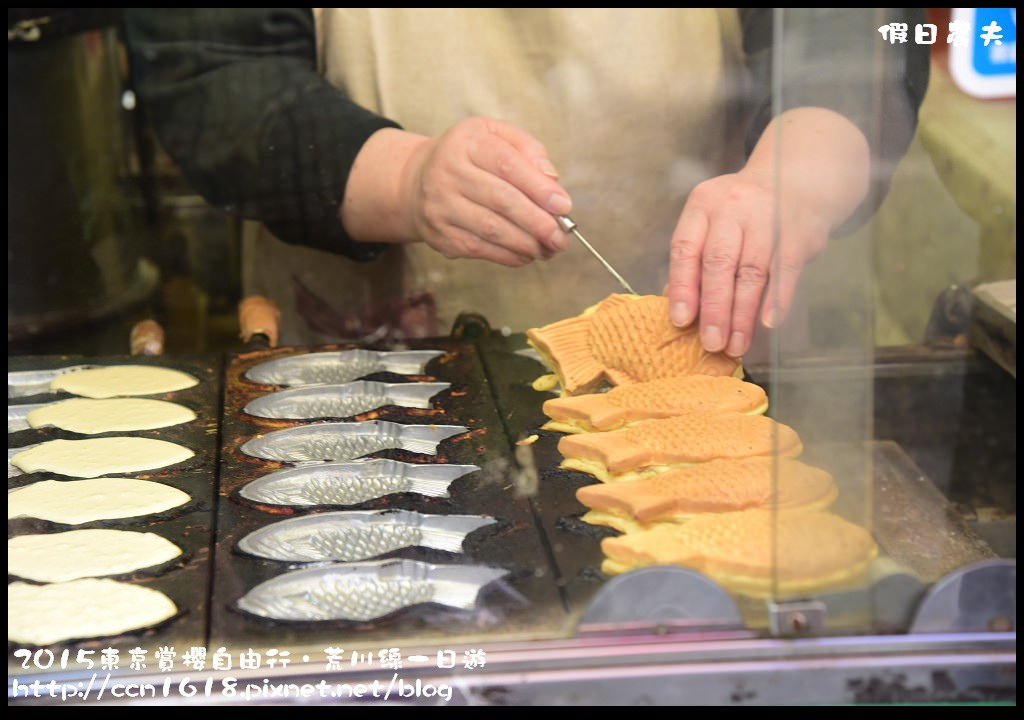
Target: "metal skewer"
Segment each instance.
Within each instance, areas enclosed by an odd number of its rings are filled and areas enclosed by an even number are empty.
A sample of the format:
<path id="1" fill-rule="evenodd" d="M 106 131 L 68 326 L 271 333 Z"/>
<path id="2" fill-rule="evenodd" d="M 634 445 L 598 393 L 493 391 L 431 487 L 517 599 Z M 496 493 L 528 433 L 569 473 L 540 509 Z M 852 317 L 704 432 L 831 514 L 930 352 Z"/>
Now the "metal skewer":
<path id="1" fill-rule="evenodd" d="M 614 268 L 584 237 L 577 229 L 577 225 L 569 216 L 555 216 L 560 226 L 565 232 L 570 233 L 576 237 L 587 249 L 611 274 L 627 292 L 634 295 L 638 294 L 621 275 Z"/>

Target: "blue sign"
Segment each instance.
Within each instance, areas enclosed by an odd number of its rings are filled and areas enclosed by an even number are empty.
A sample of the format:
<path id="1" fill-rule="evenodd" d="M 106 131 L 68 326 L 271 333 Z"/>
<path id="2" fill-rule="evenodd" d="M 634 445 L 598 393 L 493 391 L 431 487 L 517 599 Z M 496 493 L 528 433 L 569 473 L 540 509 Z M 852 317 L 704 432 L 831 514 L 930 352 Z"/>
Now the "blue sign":
<path id="1" fill-rule="evenodd" d="M 950 48 L 950 70 L 954 80 L 961 89 L 972 95 L 985 98 L 1002 97 L 1016 97 L 1016 8 L 953 8 L 951 29 L 959 24 L 966 31 L 961 34 L 966 42 L 952 42 Z"/>
<path id="2" fill-rule="evenodd" d="M 974 38 L 973 63 L 976 72 L 984 76 L 1015 74 L 1015 58 L 1016 30 L 1015 18 L 1016 8 L 976 8 L 974 25 L 978 36 Z"/>

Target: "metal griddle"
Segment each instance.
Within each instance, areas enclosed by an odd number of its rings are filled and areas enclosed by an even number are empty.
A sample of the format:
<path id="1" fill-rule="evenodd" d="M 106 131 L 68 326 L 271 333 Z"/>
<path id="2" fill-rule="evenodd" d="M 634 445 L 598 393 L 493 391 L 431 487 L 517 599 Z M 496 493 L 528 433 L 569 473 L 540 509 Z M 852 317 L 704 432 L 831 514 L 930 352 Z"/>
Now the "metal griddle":
<path id="1" fill-rule="evenodd" d="M 249 401 L 281 388 L 253 383 L 242 376 L 250 367 L 275 357 L 315 349 L 289 348 L 232 356 L 226 368 L 220 494 L 210 635 L 210 646 L 296 648 L 320 651 L 327 646 L 380 648 L 446 640 L 563 633 L 568 621 L 553 565 L 527 498 L 519 496 L 510 478 L 510 443 L 491 397 L 492 390 L 474 343 L 447 339 L 409 343 L 409 349 L 440 349 L 446 353 L 428 364 L 425 376 L 401 376 L 380 372 L 366 377 L 387 382 L 434 380 L 451 383 L 451 387 L 434 398 L 431 410 L 417 410 L 389 407 L 337 420 L 356 421 L 375 419 L 410 424 L 455 424 L 470 427 L 470 433 L 442 442 L 435 457 L 391 449 L 366 456 L 413 462 L 472 464 L 483 469 L 454 481 L 448 498 L 431 498 L 411 493 L 391 495 L 350 507 L 354 509 L 400 508 L 435 514 L 479 514 L 498 518 L 498 524 L 475 531 L 465 540 L 463 554 L 418 548 L 405 548 L 386 555 L 439 563 L 474 563 L 506 568 L 510 575 L 484 588 L 475 611 L 456 610 L 433 604 L 414 606 L 371 622 L 277 622 L 245 614 L 235 607 L 236 600 L 251 588 L 296 566 L 239 554 L 236 543 L 249 532 L 285 517 L 340 508 L 292 509 L 253 504 L 237 494 L 246 482 L 289 465 L 256 459 L 241 453 L 239 447 L 252 436 L 303 422 L 270 420 L 249 415 L 242 410 Z M 315 347 L 316 351 L 348 349 L 344 346 Z"/>
<path id="2" fill-rule="evenodd" d="M 130 435 L 170 441 L 192 449 L 196 455 L 183 463 L 163 469 L 133 474 L 129 477 L 161 482 L 187 492 L 192 498 L 187 504 L 155 515 L 93 522 L 73 526 L 29 518 L 8 520 L 8 536 L 96 528 L 153 532 L 177 544 L 184 553 L 177 559 L 161 566 L 113 578 L 157 589 L 172 598 L 180 612 L 159 626 L 117 636 L 63 643 L 49 647 L 58 659 L 51 670 L 59 670 L 62 652 L 69 649 L 73 667 L 78 650 L 94 650 L 93 660 L 98 661 L 102 648 L 119 649 L 123 667 L 129 663 L 129 650 L 140 646 L 148 651 L 147 666 L 157 663 L 152 654 L 163 645 L 175 647 L 179 655 L 192 646 L 206 645 L 218 458 L 218 439 L 222 374 L 221 358 L 214 356 L 175 357 L 107 356 L 86 359 L 91 365 L 148 364 L 180 370 L 198 377 L 200 384 L 185 390 L 147 397 L 179 403 L 195 411 L 195 421 L 173 427 L 129 433 L 115 432 L 92 435 L 81 435 L 52 427 L 19 431 L 8 435 L 8 447 L 19 447 L 49 440 Z M 9 371 L 55 368 L 83 362 L 85 358 L 73 356 L 22 357 L 8 358 Z M 39 471 L 8 480 L 9 489 L 44 480 L 68 480 L 63 476 Z M 18 398 L 19 403 L 47 402 L 75 397 L 65 393 Z M 13 652 L 24 647 L 8 642 L 9 672 L 22 674 L 21 659 L 14 659 Z M 41 672 L 38 667 L 27 672 Z M 9 582 L 20 579 L 8 576 Z"/>
<path id="3" fill-rule="evenodd" d="M 350 509 L 403 508 L 427 513 L 491 515 L 500 521 L 468 536 L 463 554 L 409 547 L 386 555 L 440 563 L 479 563 L 506 568 L 509 576 L 484 588 L 476 610 L 455 610 L 436 605 L 415 606 L 369 623 L 340 622 L 284 623 L 248 615 L 235 608 L 236 600 L 255 585 L 295 567 L 238 553 L 237 541 L 253 530 L 289 516 L 339 509 L 332 507 L 293 510 L 250 503 L 237 494 L 243 484 L 286 465 L 245 456 L 238 448 L 254 435 L 301 423 L 248 416 L 241 409 L 253 399 L 280 388 L 246 381 L 244 371 L 271 358 L 312 351 L 347 349 L 347 345 L 253 351 L 216 358 L 89 358 L 94 363 L 149 362 L 193 373 L 203 381 L 195 388 L 163 396 L 194 408 L 200 419 L 188 425 L 141 433 L 193 447 L 198 457 L 178 468 L 140 475 L 179 487 L 194 496 L 193 504 L 145 521 L 111 521 L 83 526 L 154 530 L 183 546 L 185 558 L 169 567 L 139 572 L 128 579 L 164 590 L 185 612 L 159 627 L 126 636 L 67 644 L 53 648 L 120 648 L 199 645 L 238 651 L 253 647 L 288 649 L 295 657 L 330 646 L 346 648 L 429 647 L 460 641 L 477 646 L 490 642 L 572 638 L 579 618 L 608 580 L 601 572 L 600 540 L 616 532 L 580 521 L 586 509 L 574 498 L 577 488 L 595 481 L 587 474 L 559 469 L 558 433 L 543 431 L 542 401 L 550 396 L 530 387 L 544 368 L 516 352 L 526 345 L 523 336 L 504 337 L 490 331 L 483 319 L 468 319 L 457 325 L 452 337 L 411 342 L 401 348 L 380 346 L 368 349 L 437 349 L 446 351 L 415 378 L 378 372 L 365 378 L 390 382 L 434 380 L 452 383 L 426 411 L 387 407 L 340 420 L 380 420 L 417 424 L 460 424 L 472 429 L 468 434 L 442 442 L 435 458 L 392 449 L 369 456 L 406 461 L 479 465 L 483 470 L 454 481 L 449 499 L 403 493 L 356 505 Z M 895 442 L 879 441 L 868 446 L 827 443 L 797 422 L 793 427 L 808 440 L 804 458 L 833 472 L 841 486 L 836 511 L 857 523 L 870 520 L 886 561 L 859 591 L 828 597 L 830 620 L 862 629 L 864 608 L 904 604 L 884 615 L 884 631 L 906 631 L 906 604 L 916 602 L 925 587 L 948 571 L 995 554 L 963 521 L 946 498 Z M 526 452 L 540 476 L 535 492 L 524 495 L 514 481 Z M 80 361 L 69 357 L 27 358 L 10 359 L 8 369 L 43 369 Z M 78 437 L 54 428 L 9 435 L 10 447 L 61 437 Z M 765 626 L 765 602 L 739 599 L 739 606 L 749 627 Z M 9 521 L 9 534 L 62 529 L 45 522 Z M 874 505 L 868 508 L 862 476 L 855 471 L 871 457 Z M 536 435 L 534 443 L 518 448 L 516 441 Z M 38 478 L 32 474 L 11 482 L 19 485 Z M 895 585 L 898 597 L 885 594 Z"/>
<path id="4" fill-rule="evenodd" d="M 830 509 L 855 524 L 870 527 L 880 548 L 880 560 L 874 563 L 861 588 L 820 596 L 828 609 L 829 629 L 858 628 L 874 623 L 886 631 L 904 631 L 914 604 L 928 585 L 960 567 L 997 556 L 905 452 L 894 441 L 878 440 L 866 443 L 814 437 L 814 427 L 806 417 L 793 427 L 806 439 L 801 460 L 828 470 L 836 479 L 840 496 Z M 574 496 L 578 488 L 597 481 L 589 474 L 558 468 L 562 458 L 556 447 L 562 434 L 539 429 L 547 419 L 540 410 L 543 400 L 553 395 L 533 390 L 529 383 L 544 371 L 536 362 L 515 352 L 526 346 L 524 338 L 486 334 L 482 343 L 482 353 L 508 435 L 513 438 L 536 435 L 539 439 L 531 446 L 540 475 L 540 492 L 530 500 L 557 566 L 560 584 L 571 615 L 578 616 L 608 579 L 601 571 L 600 539 L 618 534 L 616 530 L 585 524 L 580 518 L 588 510 Z M 763 628 L 769 624 L 767 603 L 737 595 L 738 606 L 748 627 Z"/>

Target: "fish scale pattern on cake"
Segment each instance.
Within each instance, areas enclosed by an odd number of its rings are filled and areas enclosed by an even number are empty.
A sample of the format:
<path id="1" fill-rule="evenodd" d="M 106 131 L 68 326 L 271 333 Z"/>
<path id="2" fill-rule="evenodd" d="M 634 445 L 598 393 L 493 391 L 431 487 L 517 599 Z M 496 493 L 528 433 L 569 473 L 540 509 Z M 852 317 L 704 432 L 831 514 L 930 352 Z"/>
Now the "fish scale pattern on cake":
<path id="1" fill-rule="evenodd" d="M 590 333 L 590 347 L 596 359 L 606 367 L 606 373 L 614 384 L 621 385 L 686 374 L 731 375 L 736 369 L 739 362 L 721 353 L 708 353 L 702 346 L 697 336 L 698 330 L 696 324 L 682 329 L 671 325 L 667 298 L 659 296 L 645 296 L 632 301 L 616 303 L 610 307 L 603 306 L 593 315 Z"/>
<path id="2" fill-rule="evenodd" d="M 643 523 L 659 520 L 672 519 L 674 515 L 690 515 L 703 512 L 726 512 L 758 507 L 766 508 L 773 502 L 773 491 L 778 494 L 775 499 L 779 508 L 822 507 L 835 499 L 837 492 L 834 480 L 829 472 L 795 460 L 780 460 L 776 463 L 770 458 L 755 458 L 716 460 L 686 468 L 682 468 L 623 483 L 588 485 L 577 490 L 577 497 L 584 505 L 597 510 L 618 510 Z M 777 467 L 777 478 L 772 472 Z"/>
<path id="3" fill-rule="evenodd" d="M 634 480 L 636 472 L 644 473 L 663 470 L 675 466 L 707 462 L 715 459 L 778 455 L 782 457 L 796 457 L 803 449 L 799 436 L 792 428 L 765 416 L 701 411 L 694 411 L 668 418 L 645 420 L 619 430 L 600 433 L 584 433 L 568 435 L 559 440 L 558 449 L 565 459 L 562 466 L 573 467 L 592 473 L 604 481 Z"/>
<path id="4" fill-rule="evenodd" d="M 663 418 L 698 410 L 762 414 L 768 409 L 768 398 L 761 386 L 730 376 L 687 375 L 660 379 L 612 388 L 607 392 L 550 398 L 543 403 L 543 411 L 552 421 L 548 428 L 565 432 L 606 431 L 648 419 Z"/>
<path id="5" fill-rule="evenodd" d="M 660 454 L 676 461 L 702 462 L 723 457 L 745 457 L 768 454 L 773 450 L 773 430 L 778 432 L 778 450 L 783 453 L 800 445 L 800 440 L 791 428 L 768 417 L 744 415 L 737 413 L 718 413 L 695 411 L 669 418 L 643 421 L 622 430 L 624 440 L 648 450 L 653 454 Z"/>
<path id="6" fill-rule="evenodd" d="M 666 297 L 660 296 L 635 296 L 615 294 L 581 315 L 527 331 L 528 339 L 541 352 L 558 375 L 565 394 L 574 395 L 594 391 L 603 384 L 623 385 L 659 378 L 690 374 L 731 375 L 739 368 L 739 361 L 722 353 L 708 353 L 701 346 L 696 325 L 681 329 L 671 325 Z"/>
<path id="7" fill-rule="evenodd" d="M 701 515 L 684 524 L 660 525 L 652 529 L 603 540 L 602 548 L 609 559 L 605 570 L 618 571 L 655 564 L 677 564 L 701 570 L 725 586 L 756 595 L 769 593 L 774 578 L 781 593 L 818 590 L 850 582 L 877 554 L 877 546 L 865 529 L 828 512 L 794 513 L 754 509 L 731 513 Z"/>
<path id="8" fill-rule="evenodd" d="M 764 392 L 760 386 L 729 376 L 690 375 L 656 379 L 647 382 L 613 388 L 605 394 L 608 402 L 620 407 L 634 409 L 671 410 L 686 406 L 695 409 L 707 408 L 746 411 L 768 402 Z"/>

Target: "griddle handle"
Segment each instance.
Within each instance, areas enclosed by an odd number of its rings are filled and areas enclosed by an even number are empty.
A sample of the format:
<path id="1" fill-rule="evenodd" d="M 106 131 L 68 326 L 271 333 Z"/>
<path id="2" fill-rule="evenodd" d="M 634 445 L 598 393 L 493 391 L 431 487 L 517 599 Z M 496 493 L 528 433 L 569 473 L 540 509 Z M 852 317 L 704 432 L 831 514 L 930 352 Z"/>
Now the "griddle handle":
<path id="1" fill-rule="evenodd" d="M 134 324 L 130 332 L 130 355 L 145 355 L 154 356 L 164 354 L 165 332 L 161 325 L 152 319 L 145 319 Z"/>
<path id="2" fill-rule="evenodd" d="M 478 339 L 490 335 L 492 331 L 488 321 L 484 315 L 473 312 L 462 312 L 456 318 L 453 324 L 451 334 L 454 339 L 463 340 L 469 340 Z"/>
<path id="3" fill-rule="evenodd" d="M 244 298 L 239 304 L 239 314 L 240 336 L 250 350 L 273 348 L 277 346 L 278 342 L 281 313 L 276 303 L 272 300 L 263 296 L 254 295 Z"/>

